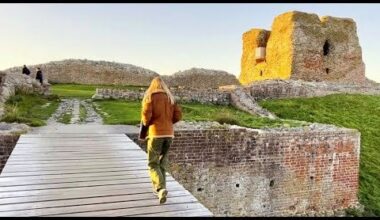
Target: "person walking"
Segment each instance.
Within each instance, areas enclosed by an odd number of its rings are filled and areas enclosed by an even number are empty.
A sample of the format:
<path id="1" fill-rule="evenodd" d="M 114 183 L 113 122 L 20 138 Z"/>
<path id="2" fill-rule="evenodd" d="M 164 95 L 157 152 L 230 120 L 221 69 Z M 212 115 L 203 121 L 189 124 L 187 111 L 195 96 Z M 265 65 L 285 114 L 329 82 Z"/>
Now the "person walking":
<path id="1" fill-rule="evenodd" d="M 30 70 L 25 66 L 27 65 L 24 65 L 22 70 L 22 74 L 29 75 L 30 75 Z"/>
<path id="2" fill-rule="evenodd" d="M 38 80 L 41 84 L 42 86 L 43 82 L 43 75 L 41 70 L 42 69 L 38 67 L 37 70 L 36 76 L 36 80 Z"/>
<path id="3" fill-rule="evenodd" d="M 142 125 L 148 127 L 147 138 L 148 171 L 153 187 L 154 194 L 158 196 L 160 205 L 161 204 L 165 203 L 168 192 L 166 188 L 166 172 L 168 164 L 168 152 L 174 136 L 173 124 L 181 120 L 182 116 L 181 108 L 175 101 L 174 97 L 163 80 L 159 77 L 155 77 L 146 91 L 143 98 L 142 103 L 141 119 Z"/>

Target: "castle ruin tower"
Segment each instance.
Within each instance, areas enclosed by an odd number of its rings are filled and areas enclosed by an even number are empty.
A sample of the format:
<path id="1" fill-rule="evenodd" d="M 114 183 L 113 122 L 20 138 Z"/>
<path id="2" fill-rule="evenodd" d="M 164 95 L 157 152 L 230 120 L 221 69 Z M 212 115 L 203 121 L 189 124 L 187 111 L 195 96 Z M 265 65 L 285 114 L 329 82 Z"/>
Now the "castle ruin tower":
<path id="1" fill-rule="evenodd" d="M 268 79 L 299 79 L 307 81 L 325 81 L 360 84 L 365 82 L 365 65 L 362 59 L 362 52 L 357 34 L 356 24 L 353 19 L 347 18 L 339 18 L 328 16 L 319 18 L 318 15 L 295 11 L 291 11 L 280 15 L 275 18 L 273 22 L 271 31 L 260 29 L 251 29 L 243 34 L 243 51 L 241 61 L 241 72 L 238 80 L 244 85 L 257 81 Z"/>

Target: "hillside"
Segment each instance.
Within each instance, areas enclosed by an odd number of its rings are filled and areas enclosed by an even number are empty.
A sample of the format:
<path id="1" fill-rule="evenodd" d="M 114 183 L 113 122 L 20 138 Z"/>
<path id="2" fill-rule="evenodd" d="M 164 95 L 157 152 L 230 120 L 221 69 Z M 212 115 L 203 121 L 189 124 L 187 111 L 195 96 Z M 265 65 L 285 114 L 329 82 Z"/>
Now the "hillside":
<path id="1" fill-rule="evenodd" d="M 50 83 L 66 83 L 89 84 L 94 84 L 135 85 L 149 85 L 149 81 L 159 74 L 148 69 L 129 64 L 125 64 L 105 61 L 98 61 L 74 59 L 66 59 L 68 60 L 54 61 L 47 63 L 28 66 L 34 76 L 37 67 L 41 67 L 43 72 Z M 18 66 L 3 71 L 13 73 L 22 73 L 22 66 Z"/>

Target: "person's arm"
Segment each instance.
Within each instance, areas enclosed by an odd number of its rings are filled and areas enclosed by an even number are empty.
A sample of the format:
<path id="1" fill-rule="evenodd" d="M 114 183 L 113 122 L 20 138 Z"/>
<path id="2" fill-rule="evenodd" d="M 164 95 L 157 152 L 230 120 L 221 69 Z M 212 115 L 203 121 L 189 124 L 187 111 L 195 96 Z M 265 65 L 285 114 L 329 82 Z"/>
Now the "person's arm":
<path id="1" fill-rule="evenodd" d="M 146 126 L 148 126 L 152 116 L 152 104 L 153 103 L 144 101 L 143 104 L 141 118 L 142 123 Z"/>
<path id="2" fill-rule="evenodd" d="M 173 124 L 174 124 L 182 119 L 182 112 L 180 106 L 176 103 L 174 104 L 173 119 Z"/>

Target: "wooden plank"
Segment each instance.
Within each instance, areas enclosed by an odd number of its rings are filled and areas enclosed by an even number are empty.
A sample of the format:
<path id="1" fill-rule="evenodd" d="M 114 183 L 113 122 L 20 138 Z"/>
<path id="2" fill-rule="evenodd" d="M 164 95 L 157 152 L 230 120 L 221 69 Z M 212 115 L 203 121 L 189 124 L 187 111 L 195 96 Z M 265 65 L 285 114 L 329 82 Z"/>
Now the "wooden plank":
<path id="1" fill-rule="evenodd" d="M 8 192 L 20 190 L 33 189 L 43 189 L 56 188 L 71 187 L 96 185 L 115 184 L 121 182 L 135 183 L 140 182 L 151 182 L 150 178 L 146 175 L 142 175 L 137 177 L 133 177 L 123 176 L 124 177 L 113 176 L 91 179 L 77 180 L 55 181 L 39 181 L 29 182 L 22 184 L 21 183 L 17 184 L 12 184 L 15 182 L 11 182 L 11 184 L 3 184 L 0 189 L 1 192 Z M 166 181 L 176 181 L 172 177 L 168 176 Z"/>
<path id="2" fill-rule="evenodd" d="M 64 145 L 56 146 L 50 145 L 46 146 L 36 145 L 34 146 L 18 144 L 17 148 L 24 151 L 30 151 L 32 152 L 38 150 L 36 151 L 55 150 L 88 150 L 95 149 L 104 150 L 108 149 L 111 150 L 111 149 L 115 150 L 120 149 L 137 149 L 142 150 L 140 149 L 142 148 L 137 145 L 127 144 L 110 144 L 104 145 L 106 144 L 101 144 L 85 145 L 87 146 L 81 145 Z"/>
<path id="3" fill-rule="evenodd" d="M 92 173 L 105 172 L 126 171 L 133 171 L 144 170 L 148 173 L 148 167 L 143 166 L 129 167 L 123 166 L 119 166 L 117 167 L 95 167 L 87 169 L 80 169 L 80 167 L 71 169 L 57 170 L 43 170 L 29 171 L 31 170 L 24 171 L 24 170 L 9 172 L 4 173 L 1 178 L 5 177 L 18 176 L 35 176 L 56 175 L 66 174 L 83 173 Z"/>
<path id="4" fill-rule="evenodd" d="M 134 215 L 134 217 L 153 217 L 157 216 L 164 217 L 183 217 L 181 216 L 190 217 L 209 217 L 213 216 L 211 212 L 204 208 L 199 208 L 197 209 L 193 209 L 182 211 L 176 211 L 160 212 L 146 213 L 138 215 Z"/>
<path id="5" fill-rule="evenodd" d="M 92 159 L 94 158 L 90 159 L 85 159 L 77 160 L 79 159 L 74 160 L 70 160 L 50 161 L 13 161 L 9 159 L 6 165 L 13 165 L 17 164 L 22 165 L 44 164 L 56 164 L 75 163 L 87 163 L 105 162 L 109 161 L 110 162 L 121 163 L 125 161 L 131 161 L 129 162 L 136 161 L 147 161 L 147 158 L 127 158 L 129 159 L 123 158 L 114 158 L 111 160 L 102 158 L 96 159 Z"/>
<path id="6" fill-rule="evenodd" d="M 148 168 L 147 166 L 139 165 L 130 166 L 120 165 L 112 165 L 114 166 L 94 167 L 84 167 L 80 166 L 68 168 L 63 169 L 58 167 L 51 169 L 47 168 L 43 168 L 15 169 L 13 166 L 13 169 L 7 169 L 4 175 L 5 176 L 9 176 L 9 174 L 16 175 L 20 174 L 37 175 L 44 175 L 55 174 L 70 173 L 78 171 L 89 172 L 97 172 L 97 170 L 102 169 L 106 169 L 107 172 L 110 168 L 112 172 L 114 168 L 115 169 L 120 170 L 147 170 Z"/>
<path id="7" fill-rule="evenodd" d="M 106 143 L 108 144 L 102 143 L 93 143 L 89 144 L 85 143 L 82 144 L 78 143 L 69 143 L 71 144 L 62 143 L 56 142 L 58 143 L 50 144 L 30 144 L 32 143 L 26 144 L 17 144 L 18 149 L 29 150 L 41 150 L 58 149 L 63 148 L 60 150 L 67 149 L 81 149 L 85 150 L 88 149 L 88 150 L 93 148 L 96 149 L 106 149 L 115 148 L 115 149 L 119 148 L 140 149 L 142 148 L 135 144 L 121 143 Z"/>
<path id="8" fill-rule="evenodd" d="M 74 139 L 79 138 L 77 139 L 84 138 L 111 138 L 109 139 L 116 138 L 125 138 L 126 140 L 130 140 L 130 138 L 126 135 L 121 134 L 119 135 L 112 135 L 100 134 L 96 136 L 92 135 L 85 135 L 81 134 L 73 135 L 57 135 L 45 136 L 25 135 L 24 134 L 20 136 L 20 140 L 21 138 L 28 139 L 63 139 L 61 140 L 68 139 Z"/>
<path id="9" fill-rule="evenodd" d="M 149 199 L 156 200 L 157 197 L 151 192 L 145 192 L 145 193 L 121 195 L 115 195 L 98 197 L 82 198 L 76 198 L 56 200 L 46 201 L 40 201 L 28 202 L 5 205 L 0 205 L 0 213 L 6 211 L 17 211 L 39 209 L 44 208 L 63 207 L 68 206 L 83 205 L 104 203 L 119 202 L 127 201 L 144 200 Z M 168 195 L 168 199 L 174 197 L 185 196 L 189 196 L 191 195 L 188 191 L 178 190 L 172 190 Z"/>
<path id="10" fill-rule="evenodd" d="M 77 165 L 84 166 L 95 166 L 100 167 L 108 165 L 116 165 L 123 164 L 127 166 L 133 164 L 142 164 L 146 163 L 147 165 L 147 161 L 145 158 L 145 161 L 143 160 L 134 161 L 124 160 L 111 161 L 107 160 L 89 161 L 79 162 L 81 161 L 75 162 L 77 161 L 69 161 L 65 163 L 60 162 L 53 164 L 55 163 L 47 163 L 25 164 L 12 164 L 12 167 L 18 168 L 17 167 L 23 168 L 22 167 L 26 168 L 39 167 L 59 167 L 63 165 L 68 166 L 68 167 Z"/>
<path id="11" fill-rule="evenodd" d="M 141 148 L 133 146 L 126 146 L 122 147 L 120 146 L 115 148 L 111 146 L 93 147 L 86 148 L 84 147 L 66 147 L 62 146 L 58 147 L 42 148 L 24 149 L 26 148 L 16 148 L 19 146 L 16 146 L 14 150 L 15 154 L 34 154 L 37 156 L 39 155 L 46 156 L 46 154 L 51 154 L 55 153 L 58 154 L 58 153 L 63 155 L 77 152 L 86 153 L 99 152 L 103 152 L 111 154 L 114 154 L 118 152 L 118 151 L 122 151 L 123 153 L 140 154 L 145 154 L 145 153 Z M 129 150 L 130 151 L 125 151 L 125 150 Z M 38 152 L 33 152 L 33 151 L 37 151 Z"/>
<path id="12" fill-rule="evenodd" d="M 95 173 L 103 172 L 107 172 L 126 171 L 134 171 L 141 170 L 145 171 L 149 170 L 145 167 L 142 167 L 138 166 L 140 167 L 130 167 L 110 168 L 97 168 L 85 170 L 81 169 L 69 170 L 47 171 L 35 171 L 25 172 L 19 171 L 21 172 L 4 173 L 1 178 L 6 177 L 27 176 L 44 176 L 53 175 L 74 174 Z"/>
<path id="13" fill-rule="evenodd" d="M 129 195 L 141 194 L 148 193 L 152 193 L 152 188 L 137 188 L 132 190 L 123 188 L 118 188 L 120 189 L 115 189 L 98 191 L 94 191 L 90 193 L 84 194 L 79 194 L 76 192 L 68 192 L 61 194 L 57 198 L 57 195 L 47 195 L 27 196 L 23 197 L 5 198 L 0 198 L 0 205 L 12 205 L 26 203 L 32 203 L 43 202 L 50 201 L 48 202 L 64 200 L 77 199 L 95 198 L 100 200 L 106 197 L 114 196 Z M 171 192 L 180 191 L 184 192 L 183 187 L 179 185 L 169 188 L 169 195 Z"/>
<path id="14" fill-rule="evenodd" d="M 28 190 L 24 191 L 6 192 L 0 192 L 0 198 L 4 198 L 19 197 L 37 195 L 52 195 L 54 194 L 59 195 L 63 193 L 71 192 L 86 193 L 84 194 L 91 193 L 97 190 L 107 190 L 120 188 L 133 190 L 136 188 L 143 188 L 145 187 L 152 188 L 152 183 L 139 183 L 135 184 L 129 184 L 127 185 L 123 184 L 107 186 L 93 186 L 83 187 L 71 188 L 67 189 L 67 188 L 39 190 Z M 171 186 L 180 185 L 176 182 L 168 182 L 167 187 L 169 190 Z"/>
<path id="15" fill-rule="evenodd" d="M 40 158 L 42 159 L 47 158 L 69 158 L 78 157 L 82 158 L 91 157 L 113 157 L 118 156 L 129 157 L 140 156 L 147 157 L 146 153 L 145 153 L 140 150 L 135 150 L 131 151 L 122 151 L 114 152 L 110 151 L 106 152 L 81 152 L 80 154 L 77 152 L 57 152 L 39 153 L 21 154 L 16 152 L 14 155 L 12 152 L 12 158 L 15 159 L 23 159 L 32 157 L 33 159 Z"/>
<path id="16" fill-rule="evenodd" d="M 130 201 L 114 202 L 99 204 L 80 205 L 60 207 L 56 207 L 40 209 L 23 210 L 17 211 L 0 212 L 0 216 L 4 217 L 5 216 L 47 216 L 64 214 L 67 215 L 66 213 L 77 213 L 81 216 L 83 216 L 83 212 L 87 212 L 96 213 L 93 211 L 107 212 L 111 213 L 118 209 L 123 209 L 137 207 L 147 207 L 151 206 L 150 208 L 160 209 L 161 208 L 165 210 L 164 206 L 175 205 L 179 208 L 182 208 L 182 203 L 186 203 L 190 204 L 198 201 L 192 196 L 186 195 L 185 196 L 175 197 L 168 199 L 165 205 L 157 206 L 158 202 L 158 199 L 152 199 L 152 198 L 140 200 Z M 115 215 L 110 214 L 114 217 Z"/>
<path id="17" fill-rule="evenodd" d="M 29 161 L 47 161 L 70 160 L 75 160 L 94 159 L 110 159 L 108 160 L 117 159 L 135 159 L 137 158 L 146 159 L 146 155 L 141 154 L 137 154 L 135 155 L 121 156 L 79 156 L 57 158 L 43 157 L 44 156 L 38 157 L 34 157 L 28 160 Z M 25 158 L 11 155 L 9 158 L 13 160 L 11 161 L 23 161 L 26 159 Z"/>
<path id="18" fill-rule="evenodd" d="M 135 146 L 115 145 L 91 145 L 87 146 L 55 146 L 43 147 L 39 146 L 31 147 L 20 147 L 18 146 L 17 150 L 21 152 L 33 152 L 52 151 L 81 151 L 102 150 L 107 150 L 111 151 L 124 150 L 132 149 L 130 150 L 142 150 L 139 146 Z"/>
<path id="19" fill-rule="evenodd" d="M 119 140 L 78 140 L 69 139 L 67 140 L 61 141 L 61 143 L 58 142 L 59 144 L 63 144 L 67 145 L 72 144 L 92 144 L 96 143 L 107 144 L 121 143 L 126 144 L 133 144 L 134 142 L 126 140 L 121 139 Z M 25 140 L 18 143 L 23 144 L 31 144 L 52 145 L 56 144 L 57 142 L 57 140 Z"/>
<path id="20" fill-rule="evenodd" d="M 114 161 L 98 163 L 74 163 L 76 162 L 61 164 L 43 164 L 23 165 L 15 164 L 11 166 L 8 166 L 3 169 L 3 172 L 10 172 L 22 170 L 26 171 L 45 170 L 63 170 L 62 166 L 64 165 L 66 169 L 70 169 L 78 167 L 85 169 L 97 167 L 101 167 L 105 168 L 107 167 L 122 166 L 130 167 L 135 166 L 143 166 L 147 167 L 148 164 L 147 161 L 141 160 L 139 161 L 126 161 L 120 162 L 122 161 L 114 162 Z"/>
<path id="21" fill-rule="evenodd" d="M 26 133 L 28 134 L 24 134 L 21 136 L 30 137 L 44 138 L 53 137 L 68 137 L 85 136 L 89 136 L 89 137 L 93 136 L 97 137 L 98 136 L 124 136 L 128 138 L 128 137 L 126 134 L 122 133 L 40 133 L 36 134 L 30 133 Z"/>
<path id="22" fill-rule="evenodd" d="M 0 176 L 0 182 L 11 181 L 20 181 L 37 180 L 37 179 L 41 180 L 56 179 L 69 178 L 90 177 L 102 176 L 113 175 L 111 176 L 117 175 L 121 175 L 119 176 L 126 175 L 137 175 L 142 173 L 146 173 L 149 171 L 145 170 L 131 170 L 127 171 L 122 171 L 108 172 L 88 173 L 65 174 L 57 175 L 34 176 L 28 176 L 10 177 L 6 177 Z"/>
<path id="23" fill-rule="evenodd" d="M 71 151 L 70 149 L 64 150 L 66 149 L 59 150 L 54 149 L 42 150 L 38 150 L 29 151 L 27 150 L 25 151 L 18 149 L 11 153 L 14 155 L 25 155 L 26 157 L 30 156 L 39 155 L 58 154 L 85 154 L 89 155 L 94 154 L 109 154 L 113 152 L 120 152 L 124 154 L 127 154 L 134 151 L 140 153 L 140 149 L 124 149 L 121 148 L 117 149 L 100 149 L 82 150 L 84 149 L 78 150 L 72 149 Z"/>
<path id="24" fill-rule="evenodd" d="M 0 188 L 0 192 L 15 192 L 17 191 L 36 190 L 56 189 L 71 188 L 85 187 L 96 186 L 117 185 L 122 184 L 130 184 L 147 183 L 151 183 L 150 177 L 146 176 L 146 177 L 130 179 L 112 180 L 98 181 L 84 182 L 62 183 L 49 184 L 33 185 L 14 186 L 2 187 Z M 172 179 L 167 179 L 167 182 L 173 182 L 176 180 Z"/>
<path id="25" fill-rule="evenodd" d="M 80 212 L 57 215 L 49 215 L 55 217 L 69 217 L 67 216 L 80 217 L 92 216 L 96 217 L 99 216 L 109 217 L 128 216 L 132 216 L 145 213 L 157 213 L 157 216 L 159 216 L 159 213 L 171 211 L 182 211 L 192 209 L 198 209 L 203 207 L 202 205 L 196 202 L 186 203 L 187 202 L 179 203 L 174 203 L 173 199 L 169 200 L 165 204 L 161 205 L 154 205 L 155 201 L 151 202 L 149 206 L 147 205 L 139 207 L 126 207 L 118 209 L 99 211 Z"/>
<path id="26" fill-rule="evenodd" d="M 113 180 L 132 179 L 147 178 L 148 176 L 147 172 L 142 172 L 142 173 L 127 175 L 112 175 L 94 176 L 86 177 L 66 178 L 44 179 L 32 179 L 28 178 L 27 181 L 22 181 L 17 177 L 12 180 L 1 181 L 4 179 L 0 179 L 0 183 L 0 187 L 15 186 L 36 185 L 52 184 L 59 183 L 68 183 L 83 182 L 94 181 Z M 175 180 L 171 176 L 167 174 L 167 180 Z"/>
<path id="27" fill-rule="evenodd" d="M 31 138 L 27 139 L 21 138 L 19 143 L 25 143 L 47 143 L 45 144 L 53 143 L 57 141 L 68 142 L 106 142 L 113 143 L 111 142 L 120 143 L 118 142 L 127 143 L 135 143 L 131 140 L 126 138 L 111 138 L 95 139 L 90 138 L 86 139 L 82 138 L 73 139 L 71 138 L 67 138 L 63 140 L 58 138 L 56 139 L 49 139 Z"/>
<path id="28" fill-rule="evenodd" d="M 20 136 L 20 140 L 21 138 L 26 139 L 42 139 L 40 140 L 47 139 L 61 139 L 63 140 L 68 139 L 93 138 L 110 138 L 108 139 L 117 138 L 124 138 L 127 140 L 131 140 L 128 136 L 123 134 L 117 135 L 113 135 L 99 134 L 98 136 L 90 135 L 85 135 L 81 134 L 73 135 L 74 134 L 68 135 L 55 135 L 47 136 L 43 135 L 39 136 L 31 135 L 24 135 L 24 134 Z"/>
<path id="29" fill-rule="evenodd" d="M 117 154 L 119 151 L 124 154 L 141 154 L 145 155 L 146 153 L 140 148 L 131 147 L 127 146 L 123 147 L 124 148 L 119 147 L 116 149 L 112 147 L 108 147 L 107 149 L 106 145 L 104 148 L 87 148 L 89 149 L 84 148 L 76 149 L 72 147 L 68 148 L 61 147 L 61 149 L 56 148 L 42 149 L 31 149 L 33 150 L 27 149 L 15 148 L 13 152 L 12 151 L 12 155 L 21 155 L 46 156 L 52 154 L 64 155 L 80 153 L 87 154 L 97 153 L 112 154 Z"/>
<path id="30" fill-rule="evenodd" d="M 146 157 L 136 156 L 136 157 L 96 157 L 76 158 L 65 158 L 53 160 L 52 158 L 50 159 L 39 159 L 41 160 L 35 159 L 27 161 L 23 161 L 19 159 L 12 161 L 12 164 L 38 164 L 39 162 L 44 163 L 52 163 L 68 161 L 83 161 L 100 160 L 104 160 L 121 161 L 126 160 L 133 161 L 142 160 L 146 160 Z"/>

